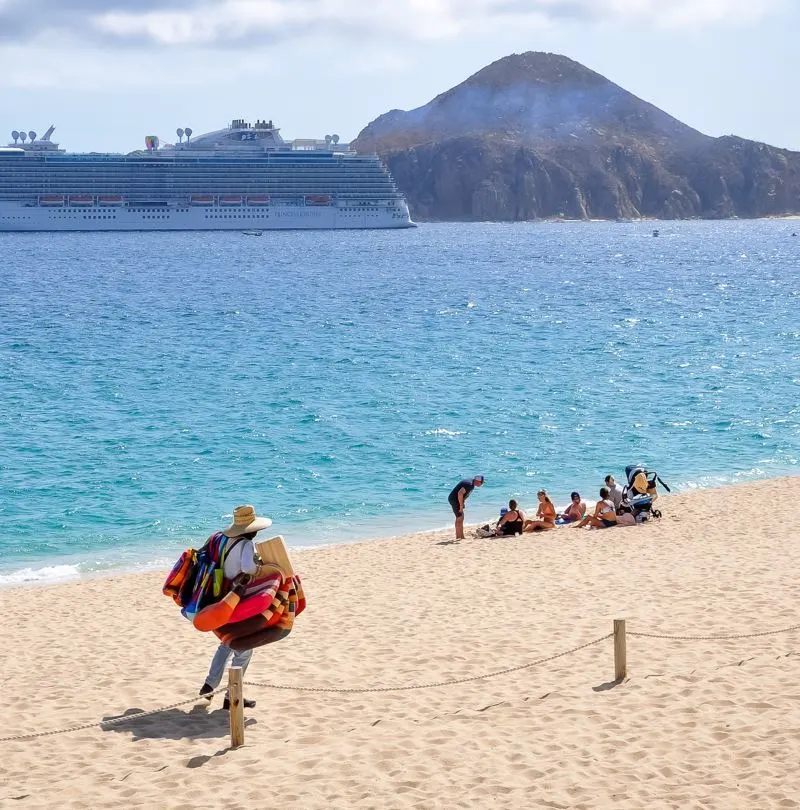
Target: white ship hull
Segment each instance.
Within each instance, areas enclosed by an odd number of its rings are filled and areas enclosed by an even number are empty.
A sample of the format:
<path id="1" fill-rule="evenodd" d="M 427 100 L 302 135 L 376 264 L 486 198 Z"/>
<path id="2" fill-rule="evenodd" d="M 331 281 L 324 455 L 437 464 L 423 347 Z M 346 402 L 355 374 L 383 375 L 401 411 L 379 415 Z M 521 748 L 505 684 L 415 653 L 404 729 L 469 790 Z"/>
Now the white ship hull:
<path id="1" fill-rule="evenodd" d="M 0 232 L 17 231 L 172 231 L 199 230 L 358 229 L 388 229 L 413 227 L 406 203 L 399 201 L 367 207 L 327 205 L 229 205 L 195 206 L 185 205 L 153 206 L 130 204 L 124 206 L 74 205 L 53 206 L 29 205 L 13 201 L 0 201 Z"/>

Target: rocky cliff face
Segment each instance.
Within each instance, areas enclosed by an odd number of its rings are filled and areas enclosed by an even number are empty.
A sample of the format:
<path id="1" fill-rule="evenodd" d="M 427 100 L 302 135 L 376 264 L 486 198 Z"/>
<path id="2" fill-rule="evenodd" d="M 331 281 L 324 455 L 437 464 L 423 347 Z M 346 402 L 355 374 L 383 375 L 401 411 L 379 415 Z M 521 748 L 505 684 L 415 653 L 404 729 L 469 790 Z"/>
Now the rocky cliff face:
<path id="1" fill-rule="evenodd" d="M 417 219 L 510 221 L 562 216 L 570 218 L 701 217 L 761 216 L 800 212 L 800 154 L 737 138 L 709 138 L 570 59 L 550 54 L 529 53 L 501 59 L 417 110 L 387 112 L 363 130 L 354 145 L 360 151 L 375 151 L 385 159 Z"/>

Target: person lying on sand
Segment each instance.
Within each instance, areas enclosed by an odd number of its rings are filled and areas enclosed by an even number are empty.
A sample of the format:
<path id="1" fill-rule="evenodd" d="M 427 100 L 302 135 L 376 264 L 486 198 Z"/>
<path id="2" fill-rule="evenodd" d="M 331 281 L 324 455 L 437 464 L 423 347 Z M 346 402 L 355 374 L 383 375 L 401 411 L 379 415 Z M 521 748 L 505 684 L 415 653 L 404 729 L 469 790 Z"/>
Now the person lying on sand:
<path id="1" fill-rule="evenodd" d="M 545 489 L 541 489 L 537 494 L 539 501 L 539 507 L 537 511 L 535 520 L 526 520 L 524 523 L 523 532 L 529 532 L 553 529 L 556 527 L 556 510 Z"/>
<path id="2" fill-rule="evenodd" d="M 586 516 L 578 523 L 574 524 L 572 528 L 582 528 L 588 525 L 595 528 L 609 528 L 617 525 L 617 516 L 613 501 L 609 498 L 609 489 L 602 486 L 599 492 L 601 500 L 596 503 L 594 513 Z"/>

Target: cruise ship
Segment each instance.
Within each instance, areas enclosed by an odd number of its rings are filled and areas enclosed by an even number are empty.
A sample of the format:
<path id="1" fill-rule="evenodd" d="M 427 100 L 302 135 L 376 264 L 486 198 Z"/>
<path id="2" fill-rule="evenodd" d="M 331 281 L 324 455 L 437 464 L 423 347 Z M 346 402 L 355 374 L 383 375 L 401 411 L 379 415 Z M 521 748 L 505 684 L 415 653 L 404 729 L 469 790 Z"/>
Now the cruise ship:
<path id="1" fill-rule="evenodd" d="M 413 227 L 406 202 L 385 166 L 376 155 L 359 155 L 333 134 L 321 140 L 284 140 L 272 121 L 259 120 L 252 124 L 238 118 L 227 128 L 194 137 L 191 128 L 177 128 L 177 143 L 161 145 L 157 136 L 146 136 L 144 149 L 127 154 L 69 153 L 52 140 L 53 126 L 39 139 L 36 132 L 13 131 L 10 145 L 0 149 L 0 231 L 232 230 L 305 229 L 377 229 Z"/>

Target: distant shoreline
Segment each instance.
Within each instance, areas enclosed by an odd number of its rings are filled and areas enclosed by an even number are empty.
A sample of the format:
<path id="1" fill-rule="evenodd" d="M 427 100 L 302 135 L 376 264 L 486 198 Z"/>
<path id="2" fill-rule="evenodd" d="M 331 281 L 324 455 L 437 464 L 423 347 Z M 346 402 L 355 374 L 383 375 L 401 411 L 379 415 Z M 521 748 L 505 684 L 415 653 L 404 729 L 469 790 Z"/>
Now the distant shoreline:
<path id="1" fill-rule="evenodd" d="M 518 220 L 506 219 L 501 220 L 455 219 L 427 219 L 416 216 L 412 213 L 412 220 L 418 224 L 525 224 L 552 223 L 617 223 L 621 224 L 638 223 L 661 223 L 666 224 L 676 222 L 722 222 L 776 220 L 800 220 L 800 212 L 796 213 L 755 217 L 695 217 L 660 219 L 655 217 L 627 218 L 576 218 L 551 216 L 542 218 Z"/>
<path id="2" fill-rule="evenodd" d="M 166 552 L 153 559 L 94 570 L 80 571 L 80 563 L 70 564 L 66 562 L 59 564 L 58 560 L 52 560 L 53 565 L 37 569 L 26 568 L 19 570 L 43 571 L 60 568 L 73 568 L 74 572 L 64 572 L 62 577 L 54 579 L 39 577 L 21 581 L 5 581 L 11 574 L 0 572 L 0 592 L 17 588 L 42 588 L 123 577 L 140 577 L 160 572 L 166 574 L 183 549 L 175 551 L 174 558 L 168 557 Z M 375 536 L 337 539 L 315 545 L 304 545 L 292 546 L 290 532 L 284 534 L 292 554 L 303 554 L 375 543 L 389 543 L 407 540 L 433 538 L 440 540 L 452 538 L 453 528 L 448 524 L 444 526 L 405 531 L 395 534 L 380 534 Z M 673 494 L 666 494 L 660 491 L 659 497 L 669 512 L 669 504 L 695 493 L 718 491 L 723 492 L 765 483 L 778 484 L 782 481 L 791 481 L 800 477 L 800 471 L 795 475 L 787 475 L 739 483 L 725 483 L 718 486 L 689 488 Z M 496 519 L 494 515 L 488 518 L 484 516 L 472 523 L 467 524 L 468 535 L 472 535 L 478 526 Z M 264 537 L 280 533 L 271 530 L 264 533 Z M 594 501 L 590 498 L 584 498 L 590 508 Z M 560 509 L 564 504 L 556 504 Z M 486 514 L 487 510 L 483 509 L 482 514 Z"/>

